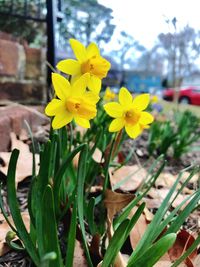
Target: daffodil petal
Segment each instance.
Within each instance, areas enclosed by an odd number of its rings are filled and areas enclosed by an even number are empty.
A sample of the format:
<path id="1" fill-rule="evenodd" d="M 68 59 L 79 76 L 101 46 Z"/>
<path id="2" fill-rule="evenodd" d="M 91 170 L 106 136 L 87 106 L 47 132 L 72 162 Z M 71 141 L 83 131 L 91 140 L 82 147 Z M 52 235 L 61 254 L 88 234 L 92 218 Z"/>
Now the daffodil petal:
<path id="1" fill-rule="evenodd" d="M 124 127 L 125 123 L 123 118 L 118 118 L 114 119 L 111 123 L 109 127 L 109 132 L 115 132 L 119 131 Z"/>
<path id="2" fill-rule="evenodd" d="M 94 94 L 94 93 L 90 91 L 86 91 L 84 95 L 86 100 L 90 102 L 95 104 L 99 101 L 100 97 L 96 94 Z"/>
<path id="3" fill-rule="evenodd" d="M 99 93 L 101 89 L 101 79 L 96 76 L 92 75 L 91 74 L 88 84 L 88 88 L 92 91 L 97 94 L 99 94 Z"/>
<path id="4" fill-rule="evenodd" d="M 68 60 L 62 60 L 59 62 L 58 63 L 56 67 L 58 68 L 56 69 L 58 69 L 64 73 L 71 75 L 76 75 L 80 73 L 81 73 L 81 68 L 80 63 L 76 60 L 70 59 L 66 59 Z"/>
<path id="5" fill-rule="evenodd" d="M 115 102 L 110 102 L 112 103 L 108 103 L 104 105 L 104 108 L 107 114 L 112 117 L 114 118 L 118 118 L 123 116 L 123 109 L 121 105 L 119 103 Z"/>
<path id="6" fill-rule="evenodd" d="M 49 103 L 48 104 L 45 109 L 45 114 L 48 116 L 53 116 L 57 114 L 55 113 L 60 113 L 65 112 L 66 108 L 65 107 L 64 102 L 58 99 L 54 99 Z"/>
<path id="7" fill-rule="evenodd" d="M 140 124 L 145 125 L 149 124 L 153 122 L 154 118 L 150 113 L 146 112 L 141 112 L 140 118 L 139 121 Z"/>
<path id="8" fill-rule="evenodd" d="M 133 108 L 138 110 L 141 111 L 146 109 L 149 104 L 150 100 L 150 95 L 148 94 L 143 94 L 136 96 L 133 100 Z"/>
<path id="9" fill-rule="evenodd" d="M 73 51 L 78 61 L 81 63 L 87 60 L 87 55 L 85 46 L 80 42 L 78 40 L 74 39 L 70 39 L 69 41 Z"/>
<path id="10" fill-rule="evenodd" d="M 133 125 L 125 125 L 125 127 L 126 133 L 130 136 L 128 137 L 135 138 L 136 138 L 141 134 L 142 130 L 140 126 L 138 125 L 140 124 L 134 124 L 136 125 L 131 126 Z"/>
<path id="11" fill-rule="evenodd" d="M 64 100 L 70 95 L 71 91 L 71 86 L 68 80 L 59 74 L 55 73 L 52 73 L 52 80 L 53 86 L 55 90 L 57 96 L 62 100 Z"/>
<path id="12" fill-rule="evenodd" d="M 132 103 L 133 102 L 133 98 L 130 92 L 124 87 L 123 86 L 120 90 L 119 95 L 119 100 L 120 104 L 128 108 Z"/>
<path id="13" fill-rule="evenodd" d="M 79 117 L 75 117 L 75 121 L 78 125 L 83 127 L 84 128 L 90 128 L 90 124 L 89 120 Z"/>
<path id="14" fill-rule="evenodd" d="M 72 92 L 72 96 L 74 96 L 78 97 L 83 95 L 86 90 L 86 86 L 87 87 L 90 76 L 87 72 L 86 74 L 83 75 L 73 83 L 72 88 L 73 89 Z"/>
<path id="15" fill-rule="evenodd" d="M 73 118 L 72 114 L 66 111 L 58 114 L 57 113 L 53 120 L 52 123 L 52 125 L 53 129 L 57 129 L 61 128 L 71 122 Z"/>
<path id="16" fill-rule="evenodd" d="M 77 74 L 79 75 L 72 76 L 71 79 L 71 83 L 72 85 L 83 75 L 81 74 Z"/>
<path id="17" fill-rule="evenodd" d="M 86 50 L 87 54 L 87 58 L 90 58 L 97 55 L 100 55 L 100 53 L 99 49 L 95 43 L 90 43 L 87 48 Z"/>

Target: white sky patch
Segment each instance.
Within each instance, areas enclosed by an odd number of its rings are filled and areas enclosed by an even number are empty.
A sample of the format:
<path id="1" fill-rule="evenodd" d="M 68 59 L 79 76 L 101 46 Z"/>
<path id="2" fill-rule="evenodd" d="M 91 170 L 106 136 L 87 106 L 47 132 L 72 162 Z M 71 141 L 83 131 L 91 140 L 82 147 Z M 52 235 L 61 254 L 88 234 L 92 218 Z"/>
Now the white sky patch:
<path id="1" fill-rule="evenodd" d="M 164 21 L 167 19 L 173 19 L 173 17 L 177 17 L 177 30 L 182 28 L 188 24 L 198 30 L 200 30 L 200 14 L 199 10 L 200 0 L 133 0 L 98 0 L 99 3 L 111 8 L 113 11 L 114 22 L 117 26 L 117 31 L 124 31 L 131 35 L 143 45 L 147 48 L 151 48 L 154 44 L 159 33 L 163 32 L 166 33 L 173 30 L 173 28 L 169 29 L 169 25 Z M 114 47 L 114 41 L 111 46 Z"/>

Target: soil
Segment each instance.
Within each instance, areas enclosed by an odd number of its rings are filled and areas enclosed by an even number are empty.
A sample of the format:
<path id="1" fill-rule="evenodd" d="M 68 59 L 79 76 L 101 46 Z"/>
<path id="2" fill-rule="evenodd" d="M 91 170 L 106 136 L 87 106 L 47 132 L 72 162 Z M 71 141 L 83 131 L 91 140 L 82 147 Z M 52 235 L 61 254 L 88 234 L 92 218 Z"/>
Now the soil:
<path id="1" fill-rule="evenodd" d="M 138 164 L 138 161 L 143 167 L 143 165 L 147 168 L 151 166 L 155 159 L 154 157 L 150 157 L 149 158 L 147 149 L 148 139 L 148 132 L 144 132 L 140 137 L 135 140 L 129 139 L 125 141 L 124 142 L 122 146 L 122 151 L 125 158 L 129 153 L 131 148 L 134 146 L 136 147 L 135 152 L 135 156 L 134 154 L 128 163 L 128 165 L 137 164 Z M 167 157 L 166 160 L 166 165 L 164 171 L 169 172 L 176 175 L 177 174 L 183 169 L 192 165 L 200 165 L 200 150 L 198 151 L 185 153 L 181 158 L 176 160 L 171 157 Z M 200 148 L 200 144 L 200 139 L 192 145 L 195 146 L 193 147 Z"/>

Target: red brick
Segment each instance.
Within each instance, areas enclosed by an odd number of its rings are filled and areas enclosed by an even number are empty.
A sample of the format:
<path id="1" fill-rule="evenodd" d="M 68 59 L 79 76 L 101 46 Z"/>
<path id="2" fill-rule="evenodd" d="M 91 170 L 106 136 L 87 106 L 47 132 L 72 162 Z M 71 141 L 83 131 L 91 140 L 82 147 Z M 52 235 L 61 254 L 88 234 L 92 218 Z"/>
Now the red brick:
<path id="1" fill-rule="evenodd" d="M 0 151 L 5 152 L 3 151 L 8 151 L 8 150 L 10 143 L 10 137 L 11 127 L 10 118 L 5 116 L 0 116 Z"/>
<path id="2" fill-rule="evenodd" d="M 11 41 L 5 40 L 0 40 L 0 75 L 9 76 L 17 76 L 18 72 L 18 65 L 19 57 L 18 44 Z"/>
<path id="3" fill-rule="evenodd" d="M 42 64 L 41 59 L 41 53 L 42 53 L 40 49 L 32 48 L 25 46 L 26 63 L 26 68 L 25 77 L 29 79 L 34 78 L 32 79 L 37 79 L 42 76 L 41 69 Z"/>
<path id="4" fill-rule="evenodd" d="M 37 104 L 40 103 L 45 102 L 45 91 L 46 89 L 44 85 L 40 83 L 29 83 L 11 82 L 7 82 L 3 83 L 0 83 L 0 99 L 4 99 L 8 100 L 17 101 L 21 103 Z"/>
<path id="5" fill-rule="evenodd" d="M 13 36 L 12 34 L 0 31 L 0 39 L 5 40 L 6 40 L 14 42 L 19 42 L 19 38 Z"/>
<path id="6" fill-rule="evenodd" d="M 9 147 L 10 141 L 10 132 L 14 132 L 18 135 L 20 134 L 22 129 L 26 129 L 24 122 L 25 119 L 29 124 L 33 132 L 36 130 L 39 125 L 46 125 L 49 121 L 47 117 L 42 114 L 38 113 L 37 112 L 38 108 L 34 107 L 12 106 L 8 106 L 6 107 L 0 107 L 0 151 L 7 151 Z M 43 108 L 39 108 L 39 110 L 43 110 Z"/>

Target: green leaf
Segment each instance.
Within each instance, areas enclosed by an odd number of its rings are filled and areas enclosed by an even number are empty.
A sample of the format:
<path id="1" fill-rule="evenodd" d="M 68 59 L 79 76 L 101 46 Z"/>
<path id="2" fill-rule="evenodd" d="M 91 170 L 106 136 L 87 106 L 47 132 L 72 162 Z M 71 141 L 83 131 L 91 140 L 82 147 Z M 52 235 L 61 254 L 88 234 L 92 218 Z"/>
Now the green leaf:
<path id="1" fill-rule="evenodd" d="M 129 224 L 129 220 L 127 219 L 122 222 L 114 233 L 114 234 L 111 240 L 110 241 L 109 245 L 104 256 L 104 258 L 101 267 L 107 267 L 111 266 L 111 264 L 114 260 L 116 256 L 123 244 L 124 240 L 124 236 L 127 228 Z"/>
<path id="2" fill-rule="evenodd" d="M 159 240 L 144 252 L 143 253 L 141 252 L 139 257 L 137 259 L 133 260 L 131 258 L 129 259 L 127 267 L 134 267 L 153 267 L 156 262 L 165 254 L 174 243 L 176 239 L 176 234 L 168 234 Z"/>
<path id="3" fill-rule="evenodd" d="M 166 234 L 169 233 L 177 232 L 181 226 L 184 222 L 185 220 L 193 210 L 198 203 L 200 199 L 200 190 L 196 192 L 195 193 L 194 195 L 188 204 L 187 205 L 176 218 L 171 224 L 166 233 Z"/>
<path id="4" fill-rule="evenodd" d="M 46 254 L 45 254 L 42 258 L 41 262 L 40 267 L 49 267 L 49 262 L 55 260 L 57 256 L 55 252 L 50 252 Z"/>
<path id="5" fill-rule="evenodd" d="M 137 204 L 147 193 L 151 188 L 160 174 L 163 169 L 165 165 L 165 162 L 163 162 L 160 167 L 154 175 L 152 175 L 149 184 L 145 187 L 147 187 L 145 191 L 142 193 L 141 193 L 134 199 L 129 203 L 123 211 L 116 219 L 114 222 L 114 225 L 117 225 L 127 218 L 132 208 L 137 205 Z"/>
<path id="6" fill-rule="evenodd" d="M 143 211 L 145 206 L 144 202 L 143 204 L 141 204 L 135 213 L 132 217 L 131 220 L 125 219 L 118 227 L 114 233 L 114 234 L 109 244 L 103 259 L 102 267 L 109 267 L 114 261 L 116 257 L 122 246 L 128 237 L 132 228 L 133 228 Z"/>
<path id="7" fill-rule="evenodd" d="M 16 149 L 14 149 L 11 155 L 11 158 L 9 164 L 7 178 L 7 184 L 8 200 L 8 204 L 10 208 L 10 210 L 15 226 L 17 230 L 17 233 L 19 237 L 22 241 L 26 249 L 36 266 L 39 266 L 39 258 L 38 253 L 32 241 L 28 232 L 27 231 L 23 221 L 22 218 L 20 211 L 16 193 L 15 184 L 15 176 L 17 160 L 19 155 L 19 151 Z"/>
<path id="8" fill-rule="evenodd" d="M 63 266 L 61 254 L 59 245 L 56 220 L 55 214 L 54 201 L 51 185 L 47 185 L 44 194 L 41 205 L 42 217 L 42 235 L 44 250 L 44 254 L 50 253 L 51 252 L 55 252 L 57 256 L 56 259 L 53 260 L 49 262 L 49 267 L 61 267 Z"/>
<path id="9" fill-rule="evenodd" d="M 87 209 L 87 216 L 88 222 L 88 226 L 92 235 L 96 232 L 96 226 L 94 220 L 94 212 L 95 202 L 95 198 L 93 197 L 91 198 L 90 198 Z"/>
<path id="10" fill-rule="evenodd" d="M 66 170 L 70 164 L 72 160 L 78 152 L 79 152 L 83 149 L 84 145 L 85 144 L 82 144 L 76 148 L 71 152 L 68 154 L 65 160 L 63 160 L 63 162 L 59 169 L 59 170 L 55 176 L 54 182 L 55 180 L 54 189 L 54 200 L 56 211 L 56 213 L 58 213 L 60 202 L 60 189 L 63 177 L 66 171 Z"/>
<path id="11" fill-rule="evenodd" d="M 35 148 L 35 144 L 31 128 L 28 122 L 26 121 L 28 120 L 24 120 L 24 122 L 27 128 L 29 135 L 31 139 L 32 153 L 33 157 L 32 164 L 32 177 L 35 177 L 36 175 L 36 164 L 35 153 L 36 149 Z"/>
<path id="12" fill-rule="evenodd" d="M 66 266 L 69 267 L 73 266 L 74 251 L 75 247 L 76 235 L 77 221 L 76 216 L 77 218 L 77 199 L 75 196 L 73 204 L 73 209 L 71 219 L 70 227 L 69 232 L 67 246 L 66 261 Z"/>
<path id="13" fill-rule="evenodd" d="M 130 262 L 134 261 L 139 258 L 141 254 L 141 250 L 144 251 L 148 249 L 152 244 L 152 243 L 161 233 L 163 229 L 159 228 L 159 226 L 164 216 L 170 205 L 170 199 L 172 196 L 174 192 L 181 177 L 181 175 L 179 175 L 179 176 L 169 192 L 163 201 L 160 207 L 156 213 L 153 219 L 150 224 L 149 224 L 147 229 L 141 239 L 136 248 L 133 252 L 130 257 Z"/>
<path id="14" fill-rule="evenodd" d="M 83 244 L 87 260 L 90 267 L 93 267 L 92 261 L 91 260 L 87 243 L 84 221 L 84 201 L 85 203 L 84 196 L 84 185 L 86 173 L 87 158 L 88 152 L 88 148 L 86 144 L 84 144 L 81 151 L 79 159 L 78 169 L 77 178 L 77 191 L 78 211 L 78 216 L 81 230 L 83 239 Z"/>
<path id="15" fill-rule="evenodd" d="M 40 168 L 38 176 L 37 176 L 33 185 L 32 192 L 31 201 L 32 199 L 32 208 L 35 215 L 35 226 L 37 238 L 38 248 L 39 254 L 41 258 L 45 254 L 44 247 L 43 239 L 42 222 L 42 218 L 43 216 L 42 211 L 41 204 L 44 194 L 44 193 L 49 182 L 49 176 L 48 178 L 49 172 L 50 153 L 51 149 L 51 142 L 49 141 L 44 145 L 44 149 L 40 154 Z"/>

